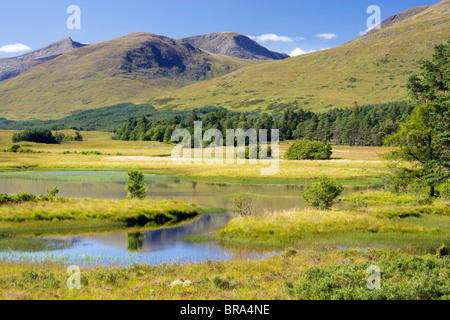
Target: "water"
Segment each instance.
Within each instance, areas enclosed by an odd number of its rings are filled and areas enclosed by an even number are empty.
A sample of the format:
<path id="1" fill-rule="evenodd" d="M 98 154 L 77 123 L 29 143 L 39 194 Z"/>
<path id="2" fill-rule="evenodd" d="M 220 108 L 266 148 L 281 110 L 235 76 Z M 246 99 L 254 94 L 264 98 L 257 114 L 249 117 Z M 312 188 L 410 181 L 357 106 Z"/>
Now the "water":
<path id="1" fill-rule="evenodd" d="M 23 259 L 37 261 L 54 260 L 70 263 L 118 265 L 126 265 L 143 262 L 153 264 L 179 262 L 201 262 L 207 260 L 223 260 L 235 257 L 253 259 L 263 258 L 277 253 L 275 252 L 237 251 L 225 248 L 214 242 L 193 243 L 184 240 L 186 236 L 209 233 L 224 228 L 232 217 L 230 195 L 241 192 L 248 192 L 257 195 L 256 212 L 269 212 L 304 208 L 305 204 L 300 195 L 304 187 L 289 185 L 249 185 L 208 183 L 157 175 L 150 175 L 145 177 L 149 188 L 148 197 L 193 201 L 203 206 L 225 209 L 223 213 L 209 214 L 179 226 L 137 233 L 130 233 L 125 231 L 71 236 L 50 237 L 51 239 L 62 241 L 66 248 L 54 250 L 46 249 L 35 252 L 20 251 L 2 252 L 0 259 L 17 260 Z M 60 190 L 59 196 L 68 197 L 107 198 L 126 198 L 125 188 L 126 174 L 122 172 L 41 172 L 37 173 L 0 174 L 0 193 L 14 193 L 23 192 L 40 194 L 57 186 Z M 361 187 L 347 187 L 344 193 L 359 191 Z"/>

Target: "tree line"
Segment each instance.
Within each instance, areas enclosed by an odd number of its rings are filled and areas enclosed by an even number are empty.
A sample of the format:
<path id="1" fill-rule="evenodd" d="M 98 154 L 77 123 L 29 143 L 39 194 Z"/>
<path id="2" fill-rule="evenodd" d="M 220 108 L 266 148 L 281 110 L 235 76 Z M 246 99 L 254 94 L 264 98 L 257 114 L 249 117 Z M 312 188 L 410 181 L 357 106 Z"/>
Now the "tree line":
<path id="1" fill-rule="evenodd" d="M 177 129 L 186 129 L 193 134 L 195 121 L 202 121 L 203 131 L 210 129 L 219 129 L 226 139 L 226 129 L 268 129 L 280 129 L 280 140 L 296 140 L 303 139 L 340 145 L 361 146 L 382 146 L 384 138 L 398 130 L 400 124 L 408 120 L 414 108 L 412 104 L 405 102 L 391 102 L 393 103 L 362 106 L 356 106 L 346 109 L 335 109 L 321 113 L 317 113 L 299 108 L 286 108 L 282 113 L 272 115 L 266 114 L 233 112 L 223 109 L 219 109 L 198 115 L 194 109 L 189 116 L 177 115 L 171 118 L 162 120 L 150 118 L 143 116 L 139 119 L 133 118 L 128 119 L 121 129 L 117 130 L 117 139 L 128 141 L 156 141 L 168 143 L 171 141 L 172 132 Z"/>

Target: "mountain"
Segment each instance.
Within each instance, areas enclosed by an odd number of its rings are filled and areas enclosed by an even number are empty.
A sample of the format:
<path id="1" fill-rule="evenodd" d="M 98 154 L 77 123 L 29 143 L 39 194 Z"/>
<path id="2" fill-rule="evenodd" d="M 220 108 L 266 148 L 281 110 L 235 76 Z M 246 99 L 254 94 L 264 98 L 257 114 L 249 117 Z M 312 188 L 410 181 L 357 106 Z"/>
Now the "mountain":
<path id="1" fill-rule="evenodd" d="M 74 42 L 71 38 L 67 38 L 51 44 L 45 47 L 31 52 L 17 57 L 0 59 L 0 82 L 17 76 L 35 66 L 51 60 L 63 54 L 84 46 L 82 43 Z"/>
<path id="2" fill-rule="evenodd" d="M 382 21 L 380 25 L 380 29 L 371 29 L 362 36 L 366 36 L 374 33 L 391 26 L 392 25 L 407 19 L 429 8 L 431 6 L 420 6 L 422 7 L 417 7 L 409 9 L 406 10 L 398 14 L 393 15 Z"/>
<path id="3" fill-rule="evenodd" d="M 408 95 L 405 86 L 407 79 L 412 73 L 420 71 L 421 60 L 432 56 L 435 44 L 444 44 L 450 35 L 450 0 L 444 0 L 413 15 L 411 10 L 399 14 L 404 20 L 389 25 L 385 24 L 384 29 L 354 40 L 335 48 L 278 61 L 270 61 L 264 64 L 239 70 L 228 75 L 176 90 L 148 102 L 160 108 L 169 108 L 188 109 L 205 106 L 220 106 L 231 110 L 262 111 L 273 111 L 280 110 L 288 106 L 300 107 L 316 111 L 323 111 L 332 108 L 344 108 L 352 106 L 355 102 L 360 105 L 408 100 Z"/>
<path id="4" fill-rule="evenodd" d="M 263 47 L 256 42 L 244 35 L 232 32 L 222 32 L 220 33 L 215 33 L 191 37 L 183 39 L 195 47 L 202 49 L 211 53 L 224 55 L 244 59 L 275 60 L 280 60 L 289 58 L 289 55 L 270 51 L 267 48 Z"/>
<path id="5" fill-rule="evenodd" d="M 194 47 L 186 41 L 147 33 L 134 33 L 123 37 L 79 48 L 68 52 L 34 67 L 14 78 L 0 83 L 0 116 L 12 120 L 25 120 L 34 118 L 45 119 L 56 119 L 85 110 L 103 107 L 125 102 L 140 102 L 172 90 L 200 81 L 224 75 L 240 68 L 263 63 L 257 60 L 247 60 L 209 53 Z"/>

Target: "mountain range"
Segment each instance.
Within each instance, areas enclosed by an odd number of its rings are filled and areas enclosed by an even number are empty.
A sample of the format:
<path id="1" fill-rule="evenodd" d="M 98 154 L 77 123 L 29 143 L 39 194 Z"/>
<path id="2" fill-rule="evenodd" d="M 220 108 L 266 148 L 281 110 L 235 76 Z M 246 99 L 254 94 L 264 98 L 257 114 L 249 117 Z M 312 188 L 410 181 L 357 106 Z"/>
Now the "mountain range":
<path id="1" fill-rule="evenodd" d="M 57 119 L 86 110 L 99 108 L 127 102 L 136 103 L 149 103 L 157 108 L 178 109 L 189 109 L 207 106 L 219 106 L 234 110 L 276 112 L 290 106 L 319 111 L 337 107 L 348 107 L 357 104 L 380 103 L 407 99 L 405 84 L 407 76 L 419 70 L 421 59 L 431 57 L 435 45 L 445 42 L 450 35 L 450 0 L 444 0 L 433 6 L 412 8 L 382 21 L 381 30 L 372 30 L 350 42 L 335 48 L 290 58 L 285 54 L 270 51 L 244 35 L 232 32 L 224 32 L 179 39 L 172 39 L 164 36 L 140 32 L 96 44 L 86 45 L 66 39 L 16 58 L 0 59 L 0 116 L 11 120 L 46 119 Z"/>

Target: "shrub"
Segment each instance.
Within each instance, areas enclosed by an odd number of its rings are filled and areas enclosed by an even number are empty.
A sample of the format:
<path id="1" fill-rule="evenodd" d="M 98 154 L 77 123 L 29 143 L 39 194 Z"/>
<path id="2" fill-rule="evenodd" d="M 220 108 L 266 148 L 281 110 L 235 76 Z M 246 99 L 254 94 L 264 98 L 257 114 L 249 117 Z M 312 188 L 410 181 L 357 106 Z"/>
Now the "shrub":
<path id="1" fill-rule="evenodd" d="M 284 251 L 281 253 L 281 257 L 286 258 L 291 257 L 297 255 L 299 251 L 296 249 L 291 247 L 289 248 L 288 248 Z"/>
<path id="2" fill-rule="evenodd" d="M 242 217 L 248 216 L 252 216 L 253 214 L 254 206 L 256 201 L 256 197 L 252 194 L 248 193 L 242 193 L 238 194 L 235 194 L 231 196 L 233 204 L 233 208 L 235 212 L 236 212 Z"/>
<path id="3" fill-rule="evenodd" d="M 47 129 L 39 128 L 35 128 L 31 129 L 29 128 L 24 131 L 20 133 L 17 133 L 13 134 L 12 141 L 15 143 L 23 141 L 39 143 L 53 144 L 57 144 L 58 142 L 57 138 L 52 134 L 51 130 Z"/>
<path id="4" fill-rule="evenodd" d="M 445 181 L 440 187 L 440 192 L 441 196 L 443 199 L 450 200 L 450 180 Z"/>
<path id="5" fill-rule="evenodd" d="M 300 140 L 292 144 L 286 152 L 284 158 L 287 160 L 327 160 L 331 158 L 332 150 L 331 145 L 321 142 L 317 142 L 306 140 Z"/>
<path id="6" fill-rule="evenodd" d="M 436 254 L 439 257 L 444 257 L 449 255 L 449 251 L 448 247 L 444 246 L 446 245 L 444 244 L 439 248 L 437 249 Z"/>
<path id="7" fill-rule="evenodd" d="M 21 146 L 16 144 L 12 146 L 7 150 L 8 152 L 17 153 L 21 147 Z"/>
<path id="8" fill-rule="evenodd" d="M 146 186 L 145 188 L 144 176 L 143 172 L 142 172 L 138 170 L 131 170 L 128 174 L 128 180 L 126 185 L 126 189 L 128 192 L 128 199 L 132 199 L 136 198 L 141 199 L 145 198 L 147 190 Z"/>
<path id="9" fill-rule="evenodd" d="M 324 209 L 330 208 L 333 204 L 336 198 L 341 194 L 344 189 L 343 186 L 337 184 L 335 180 L 323 176 L 316 182 L 311 186 L 307 187 L 302 196 L 305 200 L 307 205 L 313 207 Z"/>

